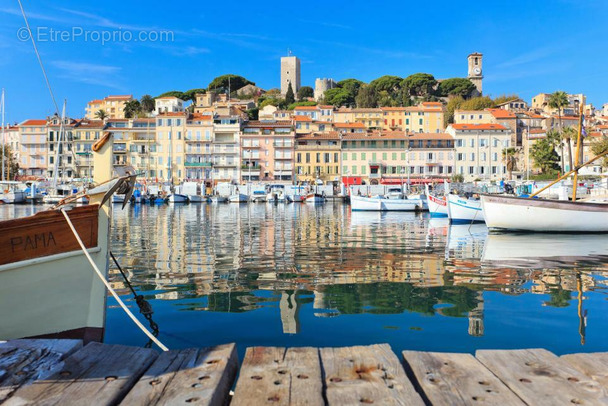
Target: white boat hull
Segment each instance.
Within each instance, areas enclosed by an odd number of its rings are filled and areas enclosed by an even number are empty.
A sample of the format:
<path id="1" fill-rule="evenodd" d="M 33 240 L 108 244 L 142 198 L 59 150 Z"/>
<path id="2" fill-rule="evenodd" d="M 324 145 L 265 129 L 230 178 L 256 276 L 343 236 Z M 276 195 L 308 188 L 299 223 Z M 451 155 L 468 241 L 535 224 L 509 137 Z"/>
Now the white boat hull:
<path id="1" fill-rule="evenodd" d="M 305 201 L 307 203 L 318 204 L 322 204 L 325 200 L 323 197 L 317 194 L 310 194 L 306 196 Z"/>
<path id="2" fill-rule="evenodd" d="M 224 203 L 228 202 L 228 198 L 223 196 L 214 196 L 210 199 L 212 203 Z"/>
<path id="3" fill-rule="evenodd" d="M 447 194 L 447 208 L 448 216 L 452 222 L 481 222 L 485 221 L 483 212 L 480 200 L 474 200 L 463 198 L 453 194 Z"/>
<path id="4" fill-rule="evenodd" d="M 411 201 L 407 199 L 388 199 L 369 197 L 355 196 L 351 196 L 351 210 L 356 211 L 415 211 L 418 207 L 415 201 Z"/>
<path id="5" fill-rule="evenodd" d="M 25 192 L 21 191 L 9 191 L 7 192 L 0 192 L 0 202 L 2 202 L 6 204 L 10 204 L 21 203 L 25 202 L 26 200 Z"/>
<path id="6" fill-rule="evenodd" d="M 447 202 L 445 198 L 436 197 L 428 194 L 427 199 L 428 209 L 431 216 L 434 217 L 448 217 L 447 208 Z"/>
<path id="7" fill-rule="evenodd" d="M 234 194 L 236 195 L 232 195 L 228 198 L 229 202 L 234 203 L 247 203 L 248 201 L 248 196 L 245 194 Z"/>
<path id="8" fill-rule="evenodd" d="M 116 194 L 112 196 L 112 203 L 124 203 L 125 197 L 125 195 Z M 45 201 L 46 203 L 46 198 Z"/>
<path id="9" fill-rule="evenodd" d="M 506 196 L 498 196 L 482 195 L 482 203 L 487 225 L 491 229 L 514 230 L 541 232 L 608 232 L 608 204 L 574 202 L 539 199 L 530 199 Z"/>
<path id="10" fill-rule="evenodd" d="M 201 203 L 207 200 L 206 199 L 204 196 L 198 195 L 188 195 L 189 202 L 192 203 Z"/>
<path id="11" fill-rule="evenodd" d="M 287 199 L 292 202 L 299 203 L 303 202 L 306 200 L 306 196 L 297 194 L 287 195 Z"/>
<path id="12" fill-rule="evenodd" d="M 187 195 L 179 194 L 175 193 L 168 196 L 168 202 L 171 203 L 187 203 L 188 201 L 188 197 Z"/>

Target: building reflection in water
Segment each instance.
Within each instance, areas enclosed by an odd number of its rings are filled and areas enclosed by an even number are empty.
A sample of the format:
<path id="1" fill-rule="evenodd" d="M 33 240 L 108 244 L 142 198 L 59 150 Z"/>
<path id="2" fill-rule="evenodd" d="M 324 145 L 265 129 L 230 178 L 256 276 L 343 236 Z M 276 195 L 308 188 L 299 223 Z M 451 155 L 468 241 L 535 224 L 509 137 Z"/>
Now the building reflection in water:
<path id="1" fill-rule="evenodd" d="M 264 204 L 235 205 L 137 206 L 124 211 L 116 210 L 112 247 L 140 291 L 160 300 L 207 298 L 205 306 L 187 309 L 220 312 L 243 312 L 266 306 L 278 306 L 284 334 L 298 334 L 302 294 L 310 295 L 313 314 L 318 317 L 363 313 L 396 314 L 408 311 L 426 315 L 468 318 L 468 334 L 481 337 L 484 333 L 484 293 L 493 291 L 508 295 L 547 294 L 546 306 L 563 307 L 585 292 L 596 288 L 599 276 L 608 276 L 603 253 L 608 245 L 607 236 L 577 237 L 577 243 L 567 237 L 528 235 L 489 235 L 483 224 L 451 226 L 446 222 L 411 213 L 352 213 L 347 205 L 329 203 L 319 207 L 303 204 L 280 205 Z M 113 284 L 127 294 L 121 281 L 113 271 Z M 256 295 L 257 291 L 271 291 L 271 297 Z"/>

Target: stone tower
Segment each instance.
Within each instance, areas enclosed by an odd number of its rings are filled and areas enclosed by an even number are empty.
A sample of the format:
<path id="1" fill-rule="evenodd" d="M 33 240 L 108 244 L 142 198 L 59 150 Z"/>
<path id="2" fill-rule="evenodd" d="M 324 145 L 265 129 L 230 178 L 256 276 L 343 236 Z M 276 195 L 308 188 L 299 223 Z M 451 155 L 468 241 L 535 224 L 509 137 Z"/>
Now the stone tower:
<path id="1" fill-rule="evenodd" d="M 288 89 L 289 83 L 291 83 L 294 94 L 298 94 L 297 93 L 300 87 L 300 61 L 298 57 L 292 56 L 290 51 L 289 56 L 281 58 L 281 83 L 280 87 L 283 98 L 286 94 Z"/>
<path id="2" fill-rule="evenodd" d="M 473 53 L 468 56 L 468 78 L 475 86 L 477 90 L 478 95 L 482 95 L 482 84 L 483 76 L 482 65 L 482 61 L 483 55 L 480 53 Z"/>
<path id="3" fill-rule="evenodd" d="M 325 91 L 336 87 L 337 85 L 333 79 L 329 78 L 318 78 L 315 80 L 314 97 L 316 101 L 318 101 L 323 98 Z"/>

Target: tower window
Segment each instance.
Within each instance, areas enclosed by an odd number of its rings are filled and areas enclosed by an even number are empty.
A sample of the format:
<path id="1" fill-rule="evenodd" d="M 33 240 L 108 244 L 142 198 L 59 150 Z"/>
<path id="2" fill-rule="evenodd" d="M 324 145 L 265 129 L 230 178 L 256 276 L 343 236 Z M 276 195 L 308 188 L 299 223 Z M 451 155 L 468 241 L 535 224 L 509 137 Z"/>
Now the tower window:
<path id="1" fill-rule="evenodd" d="M 478 59 L 476 56 L 474 59 L 474 64 L 477 65 L 478 65 Z"/>

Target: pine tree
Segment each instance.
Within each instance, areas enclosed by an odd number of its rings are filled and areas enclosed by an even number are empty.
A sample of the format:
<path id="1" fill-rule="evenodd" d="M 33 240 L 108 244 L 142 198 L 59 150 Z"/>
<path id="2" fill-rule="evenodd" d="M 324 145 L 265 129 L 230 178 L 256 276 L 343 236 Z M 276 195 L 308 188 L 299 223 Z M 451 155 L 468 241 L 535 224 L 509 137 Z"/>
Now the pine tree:
<path id="1" fill-rule="evenodd" d="M 286 93 L 285 100 L 285 101 L 287 105 L 291 104 L 295 102 L 295 98 L 293 89 L 291 83 L 289 83 L 288 89 Z"/>

